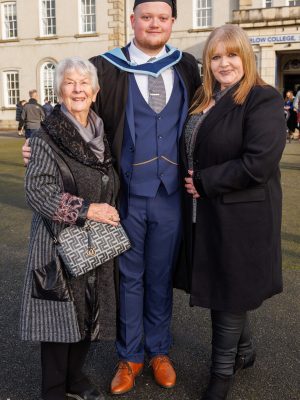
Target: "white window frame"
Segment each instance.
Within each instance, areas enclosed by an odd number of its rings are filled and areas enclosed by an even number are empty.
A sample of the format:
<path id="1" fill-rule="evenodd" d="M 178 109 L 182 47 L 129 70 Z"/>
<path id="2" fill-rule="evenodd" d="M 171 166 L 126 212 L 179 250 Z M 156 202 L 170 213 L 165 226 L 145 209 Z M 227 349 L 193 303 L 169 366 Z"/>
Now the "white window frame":
<path id="1" fill-rule="evenodd" d="M 265 0 L 265 8 L 272 8 L 273 6 L 273 0 Z"/>
<path id="2" fill-rule="evenodd" d="M 7 39 L 16 39 L 18 34 L 17 29 L 17 8 L 16 1 L 9 1 L 1 4 L 2 27 L 2 37 L 4 40 Z M 15 11 L 9 15 L 14 17 L 15 18 L 7 22 L 5 19 L 7 14 L 6 11 L 7 7 L 10 7 Z M 12 30 L 13 34 L 11 35 L 10 33 Z M 11 25 L 12 23 L 13 27 L 11 29 Z M 7 30 L 7 26 L 8 24 L 8 28 Z"/>
<path id="3" fill-rule="evenodd" d="M 3 71 L 3 82 L 4 100 L 4 104 L 6 108 L 14 108 L 19 100 L 20 100 L 20 78 L 19 71 L 17 70 L 6 70 L 8 71 Z M 8 77 L 9 75 L 13 75 L 18 79 L 15 79 L 13 83 L 14 83 L 15 87 L 9 87 L 9 82 L 11 85 L 12 81 L 10 83 Z M 13 91 L 14 93 L 15 94 L 11 95 L 10 91 Z"/>
<path id="4" fill-rule="evenodd" d="M 46 97 L 50 100 L 51 100 L 52 104 L 56 102 L 57 98 L 54 92 L 54 77 L 56 66 L 56 64 L 51 60 L 44 62 L 43 63 L 40 68 L 40 84 L 41 102 L 42 100 L 43 102 Z M 48 69 L 45 68 L 48 67 Z"/>
<path id="5" fill-rule="evenodd" d="M 42 37 L 55 36 L 56 34 L 56 30 L 57 26 L 56 21 L 56 0 L 39 0 L 39 4 L 40 36 Z M 50 6 L 52 1 L 54 1 L 54 8 L 50 7 L 49 9 L 47 6 L 50 1 Z M 50 29 L 50 33 L 48 33 L 49 27 Z M 44 14 L 45 12 L 46 10 L 46 15 Z"/>
<path id="6" fill-rule="evenodd" d="M 296 6 L 300 6 L 300 1 L 298 0 L 287 0 L 286 2 L 287 6 L 291 6 L 289 7 Z M 293 2 L 294 4 L 290 4 Z M 298 2 L 298 4 L 295 4 L 296 3 Z"/>
<path id="7" fill-rule="evenodd" d="M 211 27 L 213 23 L 213 0 L 193 0 L 193 25 L 195 29 L 207 28 Z M 198 13 L 201 14 L 206 12 L 206 13 L 210 10 L 211 14 L 210 17 L 206 15 L 204 18 L 205 18 L 207 23 L 205 24 L 198 23 L 203 17 L 198 17 Z M 205 5 L 200 5 L 202 6 L 198 7 L 198 2 L 205 3 Z M 208 6 L 208 2 L 210 2 L 211 6 Z"/>
<path id="8" fill-rule="evenodd" d="M 79 18 L 80 34 L 91 34 L 96 33 L 96 0 L 78 0 Z M 91 17 L 89 18 L 94 20 L 93 21 L 88 23 L 85 21 L 85 17 Z M 91 7 L 94 6 L 94 13 L 91 13 L 89 9 L 88 11 L 87 8 Z M 88 24 L 92 25 L 90 30 L 86 29 Z M 94 3 L 93 5 L 91 4 Z M 88 12 L 83 12 L 86 11 Z"/>

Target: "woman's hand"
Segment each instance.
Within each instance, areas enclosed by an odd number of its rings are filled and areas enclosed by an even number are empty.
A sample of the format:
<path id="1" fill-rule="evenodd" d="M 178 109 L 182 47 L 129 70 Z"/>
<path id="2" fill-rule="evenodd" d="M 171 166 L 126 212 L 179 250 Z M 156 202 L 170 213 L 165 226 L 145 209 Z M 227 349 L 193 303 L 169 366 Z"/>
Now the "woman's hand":
<path id="1" fill-rule="evenodd" d="M 87 217 L 89 219 L 98 222 L 100 222 L 116 226 L 118 225 L 120 220 L 118 212 L 115 208 L 106 203 L 91 203 L 88 210 Z"/>
<path id="2" fill-rule="evenodd" d="M 22 154 L 25 168 L 28 164 L 31 156 L 31 148 L 29 143 L 29 139 L 26 139 L 25 143 L 22 147 Z"/>
<path id="3" fill-rule="evenodd" d="M 193 173 L 193 171 L 189 170 L 188 172 L 190 176 L 185 178 L 185 183 L 186 181 L 185 187 L 188 193 L 192 195 L 194 199 L 196 199 L 200 198 L 200 196 L 197 191 L 193 183 L 193 177 L 192 179 Z"/>

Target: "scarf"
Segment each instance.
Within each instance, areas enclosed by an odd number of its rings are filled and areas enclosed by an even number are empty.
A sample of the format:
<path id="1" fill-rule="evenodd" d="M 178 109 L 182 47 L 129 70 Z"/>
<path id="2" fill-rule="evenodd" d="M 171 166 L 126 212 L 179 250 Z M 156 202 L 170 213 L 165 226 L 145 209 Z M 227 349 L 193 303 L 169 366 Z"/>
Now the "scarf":
<path id="1" fill-rule="evenodd" d="M 103 139 L 104 135 L 104 125 L 102 119 L 96 115 L 94 111 L 90 109 L 88 116 L 88 123 L 86 127 L 79 123 L 73 115 L 69 112 L 63 103 L 61 106 L 61 112 L 74 124 L 82 138 L 86 142 L 97 157 L 102 163 L 104 159 L 104 150 L 105 148 Z"/>
<path id="2" fill-rule="evenodd" d="M 88 127 L 83 127 L 68 111 L 65 106 L 57 105 L 50 116 L 49 116 L 41 123 L 42 127 L 55 143 L 65 154 L 87 166 L 100 170 L 107 175 L 108 169 L 112 166 L 112 161 L 108 143 L 103 127 L 103 122 L 91 109 L 89 112 L 88 122 Z M 64 113 L 62 109 L 65 109 Z"/>

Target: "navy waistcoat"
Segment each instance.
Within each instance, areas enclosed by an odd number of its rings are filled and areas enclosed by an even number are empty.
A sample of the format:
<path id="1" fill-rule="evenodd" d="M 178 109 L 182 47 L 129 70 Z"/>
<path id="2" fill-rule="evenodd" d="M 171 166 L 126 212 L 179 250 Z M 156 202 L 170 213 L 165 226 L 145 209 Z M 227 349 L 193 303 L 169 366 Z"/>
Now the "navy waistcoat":
<path id="1" fill-rule="evenodd" d="M 180 134 L 181 111 L 184 103 L 184 89 L 178 76 L 174 69 L 174 81 L 173 90 L 170 98 L 164 109 L 158 114 L 154 112 L 144 99 L 139 89 L 133 74 L 130 74 L 129 81 L 129 90 L 131 97 L 132 105 L 134 112 L 134 127 L 129 127 L 127 118 L 125 122 L 121 166 L 122 181 L 129 185 L 129 193 L 136 195 L 150 197 L 155 197 L 161 182 L 169 194 L 175 192 L 179 186 L 178 145 Z"/>

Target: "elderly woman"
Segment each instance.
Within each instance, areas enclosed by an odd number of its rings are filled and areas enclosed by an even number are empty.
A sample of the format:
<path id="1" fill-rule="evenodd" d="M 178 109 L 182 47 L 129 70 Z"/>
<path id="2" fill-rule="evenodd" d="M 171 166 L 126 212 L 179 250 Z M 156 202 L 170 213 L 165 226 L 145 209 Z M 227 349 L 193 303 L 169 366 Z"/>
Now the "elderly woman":
<path id="1" fill-rule="evenodd" d="M 254 54 L 247 36 L 243 30 L 237 26 L 227 25 L 215 29 L 209 36 L 204 51 L 204 85 L 198 91 L 187 122 L 181 145 L 182 161 L 185 172 L 185 239 L 188 270 L 185 275 L 188 279 L 186 287 L 191 293 L 190 304 L 211 309 L 212 331 L 212 355 L 211 380 L 202 400 L 225 400 L 236 370 L 253 366 L 255 355 L 246 311 L 258 308 L 264 300 L 282 291 L 280 236 L 282 195 L 280 181 L 279 163 L 285 144 L 285 123 L 282 98 L 277 91 L 263 82 L 257 72 Z"/>
<path id="2" fill-rule="evenodd" d="M 96 70 L 92 64 L 77 57 L 62 60 L 57 66 L 55 86 L 61 106 L 56 106 L 52 114 L 46 118 L 39 133 L 31 141 L 32 154 L 26 173 L 25 185 L 27 200 L 34 213 L 32 222 L 27 269 L 21 313 L 21 335 L 23 340 L 41 341 L 42 387 L 42 399 L 47 400 L 64 400 L 68 397 L 80 400 L 99 400 L 104 398 L 83 373 L 82 369 L 91 341 L 97 341 L 103 334 L 107 315 L 103 315 L 106 305 L 114 302 L 113 283 L 113 261 L 108 262 L 76 279 L 67 279 L 65 275 L 58 272 L 55 288 L 51 293 L 41 289 L 33 277 L 56 257 L 55 247 L 42 219 L 44 217 L 51 221 L 51 227 L 56 235 L 69 224 L 82 226 L 87 219 L 114 225 L 118 225 L 119 219 L 118 212 L 114 206 L 118 187 L 118 180 L 113 169 L 108 144 L 104 133 L 102 120 L 90 109 L 99 89 Z M 78 195 L 64 191 L 57 160 L 57 154 L 66 163 L 73 175 L 77 187 Z M 68 296 L 61 288 L 68 286 Z"/>

